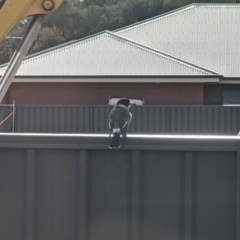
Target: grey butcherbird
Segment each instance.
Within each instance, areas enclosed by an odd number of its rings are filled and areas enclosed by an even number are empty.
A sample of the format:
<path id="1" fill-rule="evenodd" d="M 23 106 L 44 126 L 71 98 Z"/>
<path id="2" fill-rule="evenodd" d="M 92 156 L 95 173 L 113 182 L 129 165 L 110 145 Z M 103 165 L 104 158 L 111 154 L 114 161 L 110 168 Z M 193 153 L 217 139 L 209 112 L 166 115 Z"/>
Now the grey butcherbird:
<path id="1" fill-rule="evenodd" d="M 125 138 L 132 118 L 132 115 L 129 109 L 132 105 L 129 99 L 123 98 L 119 100 L 111 111 L 109 116 L 109 120 L 110 136 L 113 135 L 109 146 L 110 149 L 116 148 L 120 148 L 121 146 L 121 140 L 120 136 L 122 136 L 122 138 Z"/>

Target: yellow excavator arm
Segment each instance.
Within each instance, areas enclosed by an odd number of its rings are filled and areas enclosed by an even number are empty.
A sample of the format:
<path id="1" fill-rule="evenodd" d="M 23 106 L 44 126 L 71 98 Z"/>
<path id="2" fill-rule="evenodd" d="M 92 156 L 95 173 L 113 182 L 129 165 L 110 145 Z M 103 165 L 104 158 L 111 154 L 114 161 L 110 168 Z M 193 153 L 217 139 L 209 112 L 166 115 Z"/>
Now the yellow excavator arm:
<path id="1" fill-rule="evenodd" d="M 25 35 L 22 40 L 11 59 L 5 72 L 2 77 L 0 81 L 0 103 L 1 103 L 20 65 L 22 61 L 26 55 L 33 41 L 44 21 L 46 17 L 54 11 L 59 7 L 63 0 L 0 0 L 0 43 L 3 39 L 11 29 L 21 20 L 25 18 L 30 16 L 34 16 L 32 21 Z"/>
<path id="2" fill-rule="evenodd" d="M 56 10 L 60 5 L 62 2 L 62 0 L 0 0 L 0 24 L 1 22 L 0 31 L 0 43 L 2 40 L 15 25 L 21 20 L 27 17 L 39 14 L 49 14 Z"/>

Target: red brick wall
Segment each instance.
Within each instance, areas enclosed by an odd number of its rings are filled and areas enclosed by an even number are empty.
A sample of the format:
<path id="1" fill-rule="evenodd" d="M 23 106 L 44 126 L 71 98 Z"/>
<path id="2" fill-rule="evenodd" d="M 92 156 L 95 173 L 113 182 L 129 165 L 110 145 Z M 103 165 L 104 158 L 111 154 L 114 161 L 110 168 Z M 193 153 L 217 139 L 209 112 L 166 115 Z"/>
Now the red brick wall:
<path id="1" fill-rule="evenodd" d="M 112 98 L 119 98 L 123 97 L 137 99 L 145 99 L 146 104 L 165 105 L 165 104 L 172 105 L 192 105 L 203 104 L 203 84 L 179 83 L 100 83 L 12 83 L 8 93 L 8 100 L 10 104 L 14 99 L 17 104 L 107 104 L 109 96 Z"/>

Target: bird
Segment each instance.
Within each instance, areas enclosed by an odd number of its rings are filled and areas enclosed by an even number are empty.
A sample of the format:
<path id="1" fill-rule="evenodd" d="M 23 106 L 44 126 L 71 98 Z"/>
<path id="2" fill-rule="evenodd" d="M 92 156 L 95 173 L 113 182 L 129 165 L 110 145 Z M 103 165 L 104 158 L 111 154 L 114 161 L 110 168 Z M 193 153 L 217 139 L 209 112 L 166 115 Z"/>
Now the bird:
<path id="1" fill-rule="evenodd" d="M 109 145 L 110 150 L 111 149 L 116 149 L 121 147 L 121 137 L 124 139 L 127 135 L 127 131 L 129 127 L 132 117 L 132 115 L 129 109 L 132 105 L 129 99 L 125 98 L 121 98 L 121 99 L 117 101 L 116 105 L 114 107 L 110 112 L 109 117 L 109 125 L 111 141 Z"/>

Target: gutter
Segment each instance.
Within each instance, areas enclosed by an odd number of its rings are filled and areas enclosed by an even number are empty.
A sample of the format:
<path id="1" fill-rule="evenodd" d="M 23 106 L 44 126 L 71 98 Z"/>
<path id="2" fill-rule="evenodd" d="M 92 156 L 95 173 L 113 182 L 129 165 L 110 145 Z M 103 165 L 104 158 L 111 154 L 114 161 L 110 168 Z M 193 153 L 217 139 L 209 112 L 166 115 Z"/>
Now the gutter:
<path id="1" fill-rule="evenodd" d="M 19 76 L 14 78 L 13 82 L 16 83 L 219 83 L 219 76 L 211 76 L 206 76 L 25 76 Z"/>

